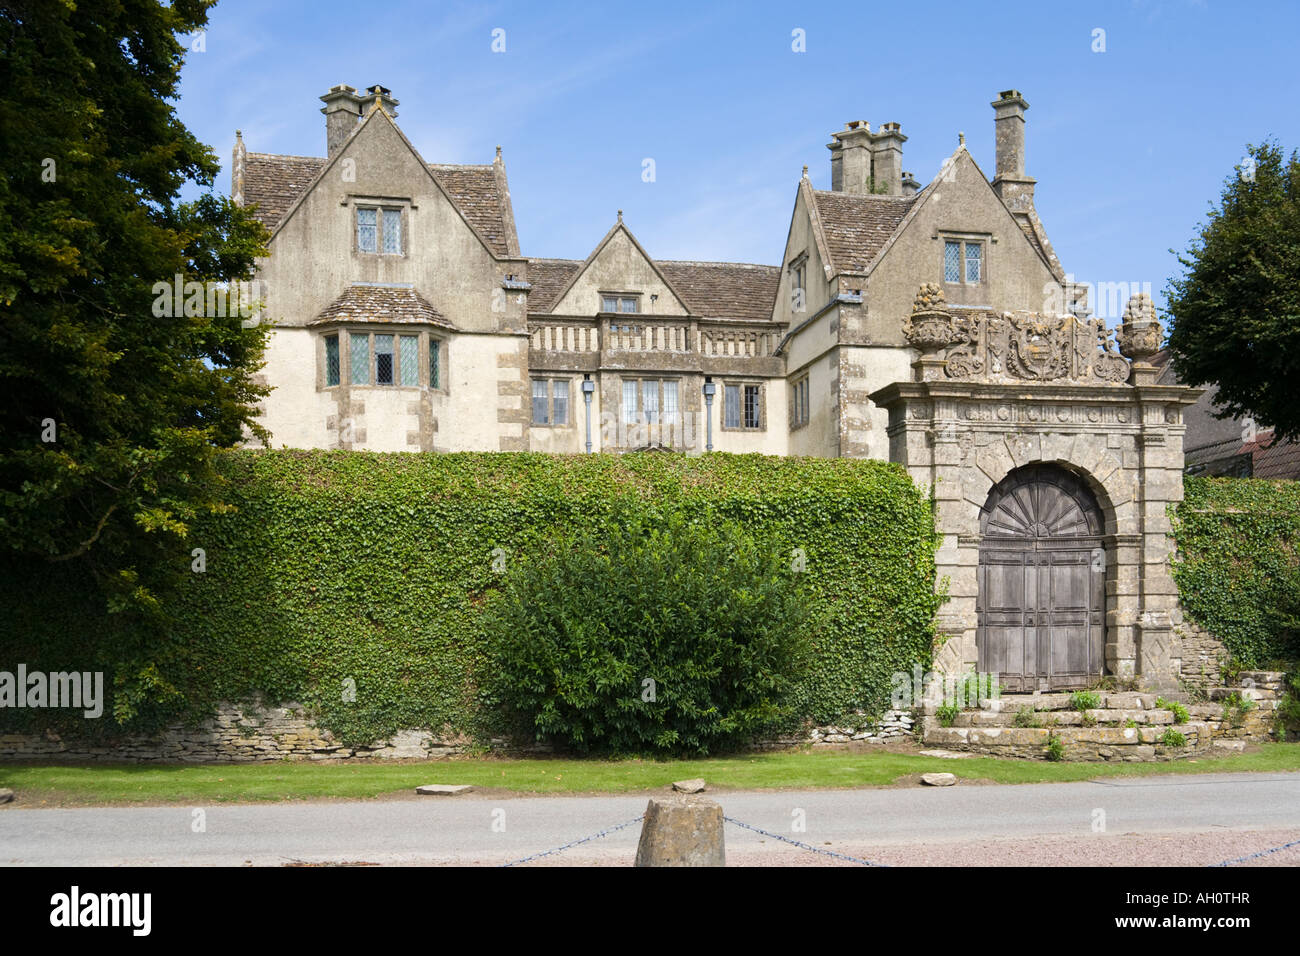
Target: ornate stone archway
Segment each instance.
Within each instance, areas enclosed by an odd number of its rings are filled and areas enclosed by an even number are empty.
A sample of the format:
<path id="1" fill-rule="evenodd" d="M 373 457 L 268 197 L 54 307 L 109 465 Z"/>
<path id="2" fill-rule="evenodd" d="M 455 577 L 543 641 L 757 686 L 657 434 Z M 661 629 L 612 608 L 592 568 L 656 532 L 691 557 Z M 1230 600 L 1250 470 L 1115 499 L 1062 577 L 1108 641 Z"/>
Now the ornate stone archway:
<path id="1" fill-rule="evenodd" d="M 1179 654 L 1170 622 L 1178 601 L 1170 570 L 1169 507 L 1182 499 L 1182 409 L 1196 400 L 1199 390 L 1155 384 L 1155 370 L 1143 361 L 1160 343 L 1149 300 L 1133 298 L 1122 336 L 1123 356 L 1101 320 L 968 310 L 952 315 L 930 294 L 904 327 L 921 355 L 913 364 L 914 380 L 891 385 L 872 394 L 871 400 L 889 411 L 890 459 L 905 465 L 915 481 L 933 489 L 940 544 L 936 561 L 949 598 L 939 614 L 940 643 L 934 656 L 937 670 L 956 672 L 979 669 L 979 573 L 983 535 L 980 517 L 995 487 L 1017 469 L 1036 464 L 1057 465 L 1076 476 L 1094 497 L 1100 514 L 1104 569 L 1104 669 L 1119 677 L 1137 677 L 1154 689 L 1175 689 Z"/>

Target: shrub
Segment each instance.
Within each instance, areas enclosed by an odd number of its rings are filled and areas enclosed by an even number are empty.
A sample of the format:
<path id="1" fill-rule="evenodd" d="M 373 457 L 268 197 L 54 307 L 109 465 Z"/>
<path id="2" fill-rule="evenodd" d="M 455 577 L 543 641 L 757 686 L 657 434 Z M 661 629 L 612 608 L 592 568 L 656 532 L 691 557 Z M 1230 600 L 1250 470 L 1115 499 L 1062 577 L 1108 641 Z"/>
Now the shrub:
<path id="1" fill-rule="evenodd" d="M 1029 707 L 1022 707 L 1018 709 L 1013 720 L 1014 726 L 1022 728 L 1033 728 L 1039 726 L 1039 719 L 1035 711 Z"/>
<path id="2" fill-rule="evenodd" d="M 1061 761 L 1065 759 L 1066 753 L 1065 745 L 1058 735 L 1052 733 L 1046 748 L 1046 758 L 1050 761 Z"/>
<path id="3" fill-rule="evenodd" d="M 1100 708 L 1101 703 L 1101 698 L 1098 693 L 1091 691 L 1075 691 L 1070 698 L 1070 704 L 1072 708 L 1078 711 L 1083 711 Z"/>
<path id="4" fill-rule="evenodd" d="M 942 727 L 951 727 L 955 722 L 958 716 L 961 712 L 961 708 L 955 704 L 944 704 L 936 708 L 936 716 L 939 722 Z"/>
<path id="5" fill-rule="evenodd" d="M 1171 728 L 1167 728 L 1161 736 L 1160 741 L 1164 746 L 1175 748 L 1186 746 L 1187 741 L 1185 737 L 1182 733 Z"/>
<path id="6" fill-rule="evenodd" d="M 783 728 L 792 716 L 791 695 L 809 663 L 805 630 L 809 617 L 807 593 L 785 555 L 758 546 L 736 522 L 692 522 L 677 514 L 659 522 L 624 507 L 603 533 L 558 534 L 549 553 L 513 563 L 487 623 L 493 689 L 512 720 L 569 751 L 623 754 L 704 754 L 736 746 Z"/>
<path id="7" fill-rule="evenodd" d="M 1176 724 L 1186 724 L 1190 718 L 1190 713 L 1184 705 L 1176 701 L 1169 701 L 1159 696 L 1156 701 L 1156 707 L 1167 710 L 1174 714 Z"/>

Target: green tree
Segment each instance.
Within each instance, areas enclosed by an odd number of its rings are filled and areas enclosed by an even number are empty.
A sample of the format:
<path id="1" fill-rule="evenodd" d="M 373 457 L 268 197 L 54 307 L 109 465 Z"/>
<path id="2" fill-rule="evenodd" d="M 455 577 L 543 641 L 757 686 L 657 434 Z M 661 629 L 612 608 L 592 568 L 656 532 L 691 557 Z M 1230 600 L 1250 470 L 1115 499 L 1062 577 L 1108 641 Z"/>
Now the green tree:
<path id="1" fill-rule="evenodd" d="M 1212 210 L 1186 255 L 1178 257 L 1185 274 L 1169 283 L 1168 300 L 1172 321 L 1169 343 L 1177 376 L 1185 385 L 1216 385 L 1223 417 L 1251 417 L 1262 428 L 1273 427 L 1279 437 L 1300 437 L 1300 405 L 1296 381 L 1300 380 L 1300 159 L 1294 151 L 1288 160 L 1274 143 L 1248 148 L 1248 157 L 1225 183 L 1219 208 Z"/>
<path id="2" fill-rule="evenodd" d="M 0 349 L 0 558 L 80 566 L 116 608 L 150 606 L 150 569 L 188 567 L 189 555 L 179 547 L 194 515 L 222 507 L 213 456 L 248 433 L 266 437 L 254 418 L 256 402 L 269 391 L 254 381 L 265 343 L 265 329 L 215 298 L 187 314 L 157 315 L 155 283 L 226 283 L 250 278 L 257 256 L 265 254 L 266 231 L 248 212 L 210 191 L 219 166 L 214 153 L 182 124 L 173 110 L 186 50 L 205 27 L 212 0 L 67 0 L 0 3 Z M 190 182 L 206 190 L 196 201 L 181 202 L 181 189 Z"/>

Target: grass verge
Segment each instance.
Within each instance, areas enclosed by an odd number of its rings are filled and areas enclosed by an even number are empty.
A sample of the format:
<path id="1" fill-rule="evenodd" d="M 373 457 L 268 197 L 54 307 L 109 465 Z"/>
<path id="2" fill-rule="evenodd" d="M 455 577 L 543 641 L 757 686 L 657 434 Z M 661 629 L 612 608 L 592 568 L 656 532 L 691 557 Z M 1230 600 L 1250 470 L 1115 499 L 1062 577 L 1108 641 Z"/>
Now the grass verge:
<path id="1" fill-rule="evenodd" d="M 678 780 L 702 776 L 713 789 L 747 790 L 855 788 L 892 785 L 902 777 L 945 770 L 965 779 L 1017 784 L 1078 781 L 1107 777 L 1224 772 L 1300 771 L 1300 743 L 1271 743 L 1245 754 L 1161 763 L 1110 764 L 1033 761 L 986 757 L 947 759 L 891 752 L 802 751 L 678 761 L 466 758 L 432 762 L 358 764 L 295 762 L 229 765 L 95 765 L 0 764 L 0 786 L 14 789 L 20 806 L 124 804 L 203 804 L 331 798 L 364 799 L 402 792 L 427 783 L 457 783 L 517 794 L 623 793 L 661 789 Z"/>

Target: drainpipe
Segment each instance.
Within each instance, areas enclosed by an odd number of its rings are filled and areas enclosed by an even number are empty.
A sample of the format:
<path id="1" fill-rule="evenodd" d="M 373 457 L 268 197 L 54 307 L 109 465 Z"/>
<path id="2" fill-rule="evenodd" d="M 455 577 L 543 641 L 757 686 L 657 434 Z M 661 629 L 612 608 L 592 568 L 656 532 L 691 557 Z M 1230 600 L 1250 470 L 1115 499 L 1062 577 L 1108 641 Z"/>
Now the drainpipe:
<path id="1" fill-rule="evenodd" d="M 591 424 L 591 417 L 592 397 L 594 390 L 594 382 L 592 382 L 589 373 L 584 373 L 584 378 L 582 384 L 582 389 L 584 397 L 586 412 L 586 451 L 589 455 L 592 451 Z"/>
<path id="2" fill-rule="evenodd" d="M 706 376 L 703 390 L 706 406 L 706 427 L 707 431 L 706 450 L 710 452 L 713 450 L 712 436 L 712 411 L 713 400 L 716 390 L 716 386 L 712 381 L 711 376 Z"/>

